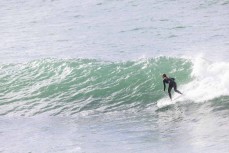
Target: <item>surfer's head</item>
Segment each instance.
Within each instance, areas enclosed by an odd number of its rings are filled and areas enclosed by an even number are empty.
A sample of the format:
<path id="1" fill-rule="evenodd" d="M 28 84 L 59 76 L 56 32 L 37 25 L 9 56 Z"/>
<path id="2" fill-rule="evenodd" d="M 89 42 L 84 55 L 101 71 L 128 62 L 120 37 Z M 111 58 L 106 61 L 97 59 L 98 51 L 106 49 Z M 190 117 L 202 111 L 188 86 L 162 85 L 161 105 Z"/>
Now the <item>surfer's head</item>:
<path id="1" fill-rule="evenodd" d="M 164 74 L 163 73 L 162 78 L 166 78 L 167 76 L 168 75 Z"/>

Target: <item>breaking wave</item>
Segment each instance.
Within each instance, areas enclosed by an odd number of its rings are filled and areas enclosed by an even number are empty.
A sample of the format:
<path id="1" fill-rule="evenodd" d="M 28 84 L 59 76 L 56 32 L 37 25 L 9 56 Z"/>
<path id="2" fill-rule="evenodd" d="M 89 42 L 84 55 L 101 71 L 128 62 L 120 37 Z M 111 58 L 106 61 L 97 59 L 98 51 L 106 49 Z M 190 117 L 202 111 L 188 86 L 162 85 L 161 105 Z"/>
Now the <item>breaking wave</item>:
<path id="1" fill-rule="evenodd" d="M 90 59 L 43 59 L 21 64 L 0 65 L 0 115 L 19 115 L 32 116 L 47 113 L 51 115 L 72 115 L 80 113 L 94 113 L 101 112 L 120 111 L 132 109 L 144 109 L 150 105 L 154 105 L 162 106 L 163 104 L 157 102 L 165 98 L 162 81 L 161 74 L 166 73 L 175 78 L 180 90 L 184 91 L 186 97 L 195 102 L 206 101 L 224 95 L 229 95 L 229 64 L 224 62 L 220 63 L 212 63 L 201 58 L 193 60 L 183 58 L 165 57 L 160 57 L 149 59 L 140 59 L 135 61 L 115 62 L 109 62 Z"/>

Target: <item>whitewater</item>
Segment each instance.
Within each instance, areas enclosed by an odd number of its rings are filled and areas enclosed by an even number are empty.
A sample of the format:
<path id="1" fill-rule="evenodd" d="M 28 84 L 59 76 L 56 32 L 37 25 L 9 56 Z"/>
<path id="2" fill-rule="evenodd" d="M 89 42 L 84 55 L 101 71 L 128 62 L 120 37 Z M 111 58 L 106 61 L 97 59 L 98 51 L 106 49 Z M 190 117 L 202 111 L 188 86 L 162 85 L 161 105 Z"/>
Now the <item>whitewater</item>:
<path id="1" fill-rule="evenodd" d="M 166 152 L 183 153 L 195 153 L 199 152 L 218 153 L 229 153 L 229 136 L 228 132 L 229 124 L 229 21 L 229 0 L 210 0 L 192 1 L 172 0 L 146 0 L 142 1 L 97 0 L 82 1 L 66 0 L 7 1 L 3 0 L 0 4 L 1 9 L 0 26 L 1 43 L 0 50 L 0 153 L 50 153 L 54 152 L 73 153 L 114 153 L 119 152 L 142 153 L 162 153 Z M 162 73 L 175 78 L 179 89 L 184 95 L 179 95 L 172 90 L 173 101 L 168 98 L 167 87 L 165 93 L 163 90 Z"/>

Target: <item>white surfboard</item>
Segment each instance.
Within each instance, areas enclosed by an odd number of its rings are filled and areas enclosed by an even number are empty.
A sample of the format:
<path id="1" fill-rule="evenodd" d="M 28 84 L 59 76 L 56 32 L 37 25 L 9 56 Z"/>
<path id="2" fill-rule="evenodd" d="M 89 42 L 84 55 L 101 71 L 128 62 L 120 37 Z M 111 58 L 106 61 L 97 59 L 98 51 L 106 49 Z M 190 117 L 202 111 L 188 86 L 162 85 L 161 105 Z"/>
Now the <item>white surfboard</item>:
<path id="1" fill-rule="evenodd" d="M 166 107 L 167 106 L 172 105 L 179 101 L 182 101 L 182 96 L 184 99 L 184 96 L 182 95 L 175 95 L 174 97 L 173 95 L 172 101 L 169 97 L 163 98 L 157 101 L 157 106 L 160 108 Z"/>

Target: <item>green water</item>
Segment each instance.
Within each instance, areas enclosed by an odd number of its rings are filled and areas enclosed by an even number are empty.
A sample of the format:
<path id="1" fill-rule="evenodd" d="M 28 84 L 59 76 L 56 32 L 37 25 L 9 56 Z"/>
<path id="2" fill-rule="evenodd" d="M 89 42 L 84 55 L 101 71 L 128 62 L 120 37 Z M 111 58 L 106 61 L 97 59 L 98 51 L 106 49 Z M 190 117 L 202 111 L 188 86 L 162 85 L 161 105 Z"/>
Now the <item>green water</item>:
<path id="1" fill-rule="evenodd" d="M 105 112 L 121 110 L 127 110 L 131 108 L 141 109 L 146 107 L 149 104 L 155 103 L 156 101 L 164 96 L 162 91 L 163 87 L 161 75 L 167 73 L 176 78 L 178 84 L 183 84 L 189 82 L 191 79 L 192 64 L 189 60 L 178 58 L 159 57 L 152 59 L 141 59 L 136 61 L 118 62 L 109 62 L 86 59 L 74 59 L 68 60 L 50 59 L 38 60 L 22 64 L 1 65 L 0 76 L 1 84 L 0 91 L 2 94 L 0 101 L 2 115 L 13 114 L 15 113 L 23 115 L 33 115 L 45 113 L 49 113 L 54 115 L 61 114 L 75 114 L 82 111 L 90 111 Z"/>

